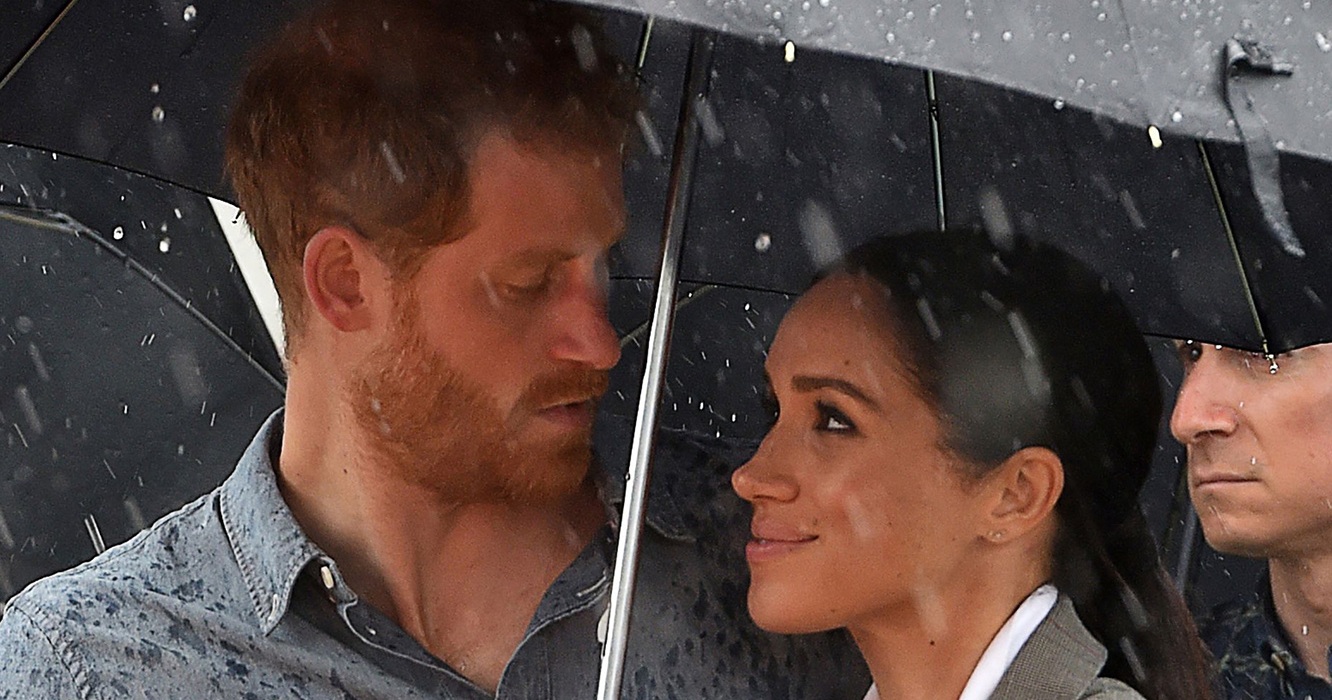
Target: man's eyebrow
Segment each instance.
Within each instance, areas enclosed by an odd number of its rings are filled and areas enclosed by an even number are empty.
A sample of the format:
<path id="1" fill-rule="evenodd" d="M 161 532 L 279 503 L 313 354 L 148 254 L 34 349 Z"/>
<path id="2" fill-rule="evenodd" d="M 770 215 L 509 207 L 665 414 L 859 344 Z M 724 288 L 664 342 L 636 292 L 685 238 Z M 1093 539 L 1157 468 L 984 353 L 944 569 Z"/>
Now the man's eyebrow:
<path id="1" fill-rule="evenodd" d="M 575 253 L 555 248 L 536 248 L 519 252 L 505 261 L 505 267 L 517 268 L 527 266 L 542 265 L 561 262 L 578 257 Z"/>
<path id="2" fill-rule="evenodd" d="M 832 377 L 803 375 L 798 375 L 791 380 L 792 387 L 796 390 L 802 392 L 810 392 L 825 389 L 836 391 L 866 405 L 875 411 L 882 412 L 882 407 L 857 386 L 849 381 Z"/>

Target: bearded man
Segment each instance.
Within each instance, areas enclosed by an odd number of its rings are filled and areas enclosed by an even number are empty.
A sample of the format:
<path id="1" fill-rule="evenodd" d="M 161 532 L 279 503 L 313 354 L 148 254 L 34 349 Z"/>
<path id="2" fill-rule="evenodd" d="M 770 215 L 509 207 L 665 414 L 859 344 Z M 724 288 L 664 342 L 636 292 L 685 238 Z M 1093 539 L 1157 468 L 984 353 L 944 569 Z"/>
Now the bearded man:
<path id="1" fill-rule="evenodd" d="M 637 106 L 633 86 L 586 15 L 543 2 L 479 0 L 333 1 L 290 24 L 257 55 L 236 99 L 226 146 L 228 172 L 283 300 L 289 378 L 284 409 L 268 420 L 225 484 L 87 564 L 38 582 L 11 601 L 0 625 L 0 697 L 588 698 L 595 688 L 599 664 L 598 623 L 607 607 L 616 495 L 592 465 L 591 424 L 620 347 L 607 318 L 607 254 L 625 226 L 621 176 L 623 142 Z M 694 698 L 859 697 L 867 685 L 863 668 L 839 636 L 795 639 L 765 635 L 745 621 L 740 563 L 723 555 L 706 488 L 691 495 L 684 477 L 651 502 L 626 680 L 629 696 Z M 682 441 L 667 448 L 667 461 L 706 464 L 705 454 Z"/>

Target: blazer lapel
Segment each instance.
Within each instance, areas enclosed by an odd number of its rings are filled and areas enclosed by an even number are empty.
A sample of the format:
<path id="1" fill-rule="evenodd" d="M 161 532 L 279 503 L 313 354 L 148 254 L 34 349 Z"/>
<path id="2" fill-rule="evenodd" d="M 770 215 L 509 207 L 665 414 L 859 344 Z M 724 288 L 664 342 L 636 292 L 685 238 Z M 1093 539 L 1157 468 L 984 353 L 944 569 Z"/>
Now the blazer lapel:
<path id="1" fill-rule="evenodd" d="M 1097 677 L 1107 658 L 1106 650 L 1081 623 L 1070 599 L 1061 594 L 1055 606 L 1022 647 L 991 696 L 991 700 L 1059 700 L 1080 698 Z"/>

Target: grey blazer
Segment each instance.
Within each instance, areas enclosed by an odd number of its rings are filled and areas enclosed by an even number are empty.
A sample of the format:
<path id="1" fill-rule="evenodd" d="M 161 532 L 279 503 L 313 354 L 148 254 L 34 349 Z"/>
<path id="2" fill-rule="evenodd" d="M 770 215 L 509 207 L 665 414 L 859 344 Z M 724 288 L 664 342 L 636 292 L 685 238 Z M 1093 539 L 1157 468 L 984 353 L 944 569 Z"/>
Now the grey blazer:
<path id="1" fill-rule="evenodd" d="M 1143 700 L 1141 695 L 1120 681 L 1098 676 L 1107 658 L 1107 651 L 1082 624 L 1070 599 L 1061 594 L 1055 606 L 1022 647 L 991 696 L 991 700 Z"/>

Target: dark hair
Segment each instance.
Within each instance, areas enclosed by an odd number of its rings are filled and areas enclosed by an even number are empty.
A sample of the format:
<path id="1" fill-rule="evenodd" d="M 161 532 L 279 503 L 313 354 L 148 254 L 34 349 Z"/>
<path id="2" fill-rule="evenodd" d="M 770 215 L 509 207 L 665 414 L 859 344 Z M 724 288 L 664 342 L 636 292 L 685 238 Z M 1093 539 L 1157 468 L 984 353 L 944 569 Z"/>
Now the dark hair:
<path id="1" fill-rule="evenodd" d="M 328 0 L 291 23 L 260 49 L 242 83 L 230 119 L 225 150 L 227 172 L 275 281 L 290 342 L 303 326 L 302 257 L 307 241 L 323 226 L 345 224 L 366 237 L 395 274 L 413 275 L 426 248 L 455 239 L 463 230 L 469 200 L 468 165 L 480 137 L 497 126 L 522 143 L 614 153 L 623 143 L 639 101 L 631 74 L 611 52 L 596 20 L 587 12 L 557 3 L 517 0 Z"/>
<path id="2" fill-rule="evenodd" d="M 856 249 L 830 271 L 864 275 L 885 287 L 900 357 L 921 396 L 934 408 L 944 425 L 946 447 L 983 474 L 1023 447 L 1044 445 L 1060 457 L 1065 473 L 1065 488 L 1055 508 L 1059 524 L 1052 559 L 1053 583 L 1072 600 L 1082 621 L 1110 654 L 1103 674 L 1124 681 L 1150 700 L 1194 700 L 1211 697 L 1206 655 L 1184 601 L 1165 574 L 1137 500 L 1150 468 L 1162 408 L 1156 371 L 1145 341 L 1125 307 L 1106 282 L 1072 257 L 1052 247 L 1019 238 L 996 242 L 982 230 L 957 230 L 878 238 Z"/>

